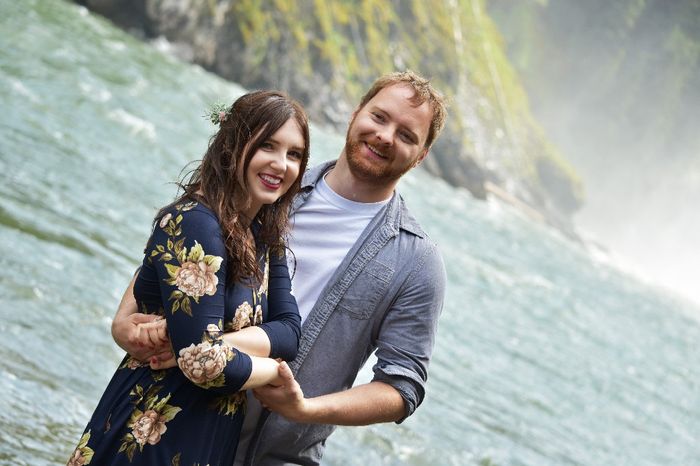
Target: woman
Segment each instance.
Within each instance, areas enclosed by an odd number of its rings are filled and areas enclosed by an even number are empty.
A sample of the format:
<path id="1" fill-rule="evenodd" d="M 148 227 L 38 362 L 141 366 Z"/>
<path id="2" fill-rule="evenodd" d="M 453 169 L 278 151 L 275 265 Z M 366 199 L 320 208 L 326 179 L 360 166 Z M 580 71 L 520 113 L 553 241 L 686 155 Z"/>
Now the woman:
<path id="1" fill-rule="evenodd" d="M 153 232 L 146 246 L 144 261 L 132 287 L 141 312 L 165 317 L 177 367 L 156 371 L 127 355 L 111 380 L 68 464 L 131 465 L 216 465 L 233 463 L 244 410 L 244 390 L 277 381 L 277 362 L 271 358 L 293 359 L 296 355 L 301 323 L 290 285 L 282 238 L 286 230 L 288 206 L 298 190 L 309 152 L 308 118 L 299 104 L 279 92 L 261 91 L 242 96 L 227 110 L 213 113 L 213 120 L 220 125 L 200 165 L 181 186 L 185 193 L 156 215 Z M 223 343 L 223 332 L 257 325 L 263 330 L 252 333 L 261 347 L 268 347 L 270 358 L 253 357 Z"/>

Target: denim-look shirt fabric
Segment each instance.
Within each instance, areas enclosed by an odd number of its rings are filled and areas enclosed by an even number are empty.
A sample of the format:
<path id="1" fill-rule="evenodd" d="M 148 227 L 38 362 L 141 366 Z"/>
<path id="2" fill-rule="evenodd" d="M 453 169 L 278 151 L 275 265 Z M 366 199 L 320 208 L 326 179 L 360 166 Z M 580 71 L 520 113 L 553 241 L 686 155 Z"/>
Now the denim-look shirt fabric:
<path id="1" fill-rule="evenodd" d="M 228 465 L 233 462 L 245 410 L 245 392 L 239 392 L 251 373 L 252 364 L 249 355 L 223 344 L 222 332 L 239 330 L 250 325 L 258 325 L 270 336 L 271 356 L 292 360 L 297 352 L 300 330 L 300 318 L 294 297 L 290 293 L 291 286 L 285 256 L 259 248 L 260 263 L 264 277 L 262 283 L 228 283 L 227 278 L 227 254 L 220 225 L 214 213 L 203 205 L 192 202 L 172 206 L 157 222 L 146 248 L 144 260 L 135 282 L 134 293 L 140 312 L 158 315 L 166 319 L 170 338 L 178 367 L 155 371 L 127 355 L 109 383 L 68 464 L 127 465 Z"/>
<path id="2" fill-rule="evenodd" d="M 290 365 L 307 398 L 345 390 L 351 387 L 361 367 L 375 349 L 378 362 L 373 368 L 375 381 L 381 381 L 395 387 L 404 399 L 405 415 L 399 422 L 411 415 L 424 399 L 428 367 L 435 340 L 438 318 L 443 306 L 446 278 L 444 264 L 436 245 L 429 239 L 407 209 L 402 198 L 395 192 L 391 200 L 373 219 L 332 276 L 303 325 L 298 355 Z M 320 463 L 327 437 L 334 431 L 336 426 L 294 423 L 274 413 L 264 410 L 246 454 L 245 464 L 258 466 L 298 464 L 315 465 Z M 318 181 L 335 163 L 331 162 L 309 170 L 304 176 L 302 191 L 294 202 L 293 210 L 303 204 Z"/>

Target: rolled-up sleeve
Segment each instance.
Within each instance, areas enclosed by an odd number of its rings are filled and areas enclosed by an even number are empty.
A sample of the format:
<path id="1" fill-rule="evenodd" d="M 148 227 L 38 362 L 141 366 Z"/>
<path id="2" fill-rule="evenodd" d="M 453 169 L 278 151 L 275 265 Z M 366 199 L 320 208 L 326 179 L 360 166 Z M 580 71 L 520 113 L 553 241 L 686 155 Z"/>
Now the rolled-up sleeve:
<path id="1" fill-rule="evenodd" d="M 444 264 L 436 245 L 431 243 L 422 256 L 413 263 L 413 269 L 407 277 L 383 321 L 378 334 L 376 356 L 378 360 L 373 368 L 375 381 L 381 381 L 394 387 L 403 397 L 405 405 L 405 416 L 396 423 L 402 422 L 411 415 L 424 399 L 430 359 L 434 347 L 439 317 L 443 307 L 446 283 L 446 274 Z"/>

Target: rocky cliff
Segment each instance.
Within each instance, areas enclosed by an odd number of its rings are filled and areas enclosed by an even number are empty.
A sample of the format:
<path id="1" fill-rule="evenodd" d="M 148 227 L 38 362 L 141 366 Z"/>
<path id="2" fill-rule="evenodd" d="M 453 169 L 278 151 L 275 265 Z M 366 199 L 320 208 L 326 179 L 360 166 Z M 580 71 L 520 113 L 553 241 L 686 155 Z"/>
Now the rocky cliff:
<path id="1" fill-rule="evenodd" d="M 274 87 L 286 90 L 304 103 L 313 119 L 342 129 L 363 91 L 378 75 L 398 69 L 413 69 L 428 77 L 446 94 L 451 103 L 450 116 L 445 132 L 434 148 L 425 168 L 454 185 L 466 187 L 475 197 L 485 198 L 488 190 L 531 207 L 550 223 L 568 231 L 570 227 L 569 218 L 582 204 L 582 186 L 574 171 L 548 140 L 530 112 L 528 99 L 506 56 L 502 39 L 484 8 L 483 0 L 444 0 L 433 2 L 418 0 L 304 0 L 77 0 L 81 4 L 109 18 L 122 27 L 146 38 L 164 37 L 177 46 L 182 57 L 248 88 Z"/>

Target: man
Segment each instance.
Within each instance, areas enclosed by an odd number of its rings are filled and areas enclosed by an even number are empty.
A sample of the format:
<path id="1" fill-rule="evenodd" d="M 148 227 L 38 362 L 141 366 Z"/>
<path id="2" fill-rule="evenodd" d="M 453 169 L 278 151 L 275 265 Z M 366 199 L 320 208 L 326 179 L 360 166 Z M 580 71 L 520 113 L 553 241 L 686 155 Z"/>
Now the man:
<path id="1" fill-rule="evenodd" d="M 302 336 L 296 360 L 279 366 L 285 385 L 258 389 L 254 394 L 268 410 L 263 410 L 251 396 L 235 464 L 250 465 L 319 464 L 327 438 L 338 425 L 364 425 L 381 422 L 403 422 L 423 400 L 428 365 L 434 343 L 438 317 L 443 304 L 445 281 L 444 265 L 437 250 L 408 211 L 395 188 L 402 175 L 422 162 L 444 125 L 446 111 L 442 98 L 427 81 L 411 71 L 387 75 L 377 80 L 352 115 L 344 148 L 337 161 L 318 166 L 305 173 L 301 191 L 292 208 L 290 243 L 294 291 L 302 318 Z M 133 313 L 136 306 L 129 306 L 129 320 L 121 319 L 113 328 L 114 339 L 135 357 L 149 357 L 150 353 L 129 344 L 138 328 L 137 323 L 153 318 Z M 351 387 L 359 370 L 375 349 L 377 360 L 371 382 Z"/>

